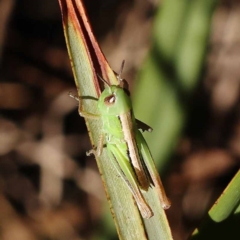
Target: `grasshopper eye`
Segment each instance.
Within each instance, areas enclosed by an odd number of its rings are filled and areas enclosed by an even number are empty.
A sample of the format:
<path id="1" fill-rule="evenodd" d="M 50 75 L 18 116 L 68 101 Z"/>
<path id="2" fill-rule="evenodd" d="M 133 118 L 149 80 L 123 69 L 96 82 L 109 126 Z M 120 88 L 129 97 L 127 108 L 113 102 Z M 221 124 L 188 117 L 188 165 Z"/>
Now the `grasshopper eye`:
<path id="1" fill-rule="evenodd" d="M 113 94 L 109 96 L 104 99 L 104 103 L 109 106 L 114 104 L 116 99 L 115 95 Z"/>

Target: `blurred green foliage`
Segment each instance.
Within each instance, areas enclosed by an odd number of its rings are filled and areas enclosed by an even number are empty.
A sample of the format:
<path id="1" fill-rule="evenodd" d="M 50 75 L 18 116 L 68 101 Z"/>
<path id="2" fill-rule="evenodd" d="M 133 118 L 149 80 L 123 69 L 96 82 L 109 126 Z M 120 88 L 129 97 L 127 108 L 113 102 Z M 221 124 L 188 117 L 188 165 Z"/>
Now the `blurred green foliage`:
<path id="1" fill-rule="evenodd" d="M 151 126 L 155 130 L 150 134 L 144 134 L 159 168 L 163 168 L 171 155 L 181 133 L 185 125 L 189 103 L 196 87 L 201 77 L 204 66 L 206 53 L 211 25 L 212 16 L 216 5 L 217 0 L 196 0 L 192 1 L 186 0 L 182 1 L 164 0 L 156 15 L 153 33 L 152 48 L 140 72 L 137 77 L 133 95 L 134 109 L 137 117 Z"/>

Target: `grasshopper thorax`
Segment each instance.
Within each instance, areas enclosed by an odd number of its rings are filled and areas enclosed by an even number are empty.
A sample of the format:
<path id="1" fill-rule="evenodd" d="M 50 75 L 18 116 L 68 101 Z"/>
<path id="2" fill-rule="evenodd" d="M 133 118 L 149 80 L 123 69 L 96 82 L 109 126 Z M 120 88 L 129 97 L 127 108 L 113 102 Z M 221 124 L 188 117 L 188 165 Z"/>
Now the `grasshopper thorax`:
<path id="1" fill-rule="evenodd" d="M 113 85 L 108 87 L 104 90 L 100 96 L 98 103 L 98 107 L 100 111 L 102 114 L 111 115 L 119 115 L 128 111 L 132 109 L 131 101 L 129 97 L 124 90 L 124 89 L 119 86 L 115 85 Z"/>

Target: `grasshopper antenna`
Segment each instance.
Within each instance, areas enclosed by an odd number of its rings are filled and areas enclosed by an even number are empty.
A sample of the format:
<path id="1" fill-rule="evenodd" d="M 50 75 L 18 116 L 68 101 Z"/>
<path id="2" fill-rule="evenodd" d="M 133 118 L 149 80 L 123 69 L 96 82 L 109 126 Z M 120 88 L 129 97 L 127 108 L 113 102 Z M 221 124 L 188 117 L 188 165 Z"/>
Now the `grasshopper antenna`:
<path id="1" fill-rule="evenodd" d="M 125 60 L 123 60 L 118 74 L 117 77 L 117 78 L 119 82 L 120 85 L 120 82 L 124 81 L 123 80 L 121 77 L 123 70 L 125 62 Z"/>
<path id="2" fill-rule="evenodd" d="M 97 75 L 101 81 L 105 83 L 109 88 L 110 86 L 110 84 L 97 73 Z"/>
<path id="3" fill-rule="evenodd" d="M 120 86 L 121 82 L 123 87 L 123 88 L 130 97 L 129 86 L 126 80 L 121 77 L 123 70 L 125 62 L 125 60 L 123 60 L 118 74 L 117 73 L 117 78 Z"/>

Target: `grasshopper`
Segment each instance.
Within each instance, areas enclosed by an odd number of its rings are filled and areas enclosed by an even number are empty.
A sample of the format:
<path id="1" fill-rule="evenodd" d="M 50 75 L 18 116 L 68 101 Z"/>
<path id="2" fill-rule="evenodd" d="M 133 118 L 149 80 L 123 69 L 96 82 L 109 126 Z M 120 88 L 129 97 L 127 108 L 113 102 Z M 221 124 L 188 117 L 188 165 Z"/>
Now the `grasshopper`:
<path id="1" fill-rule="evenodd" d="M 85 118 L 96 119 L 101 118 L 102 124 L 102 133 L 98 142 L 98 146 L 94 149 L 90 150 L 87 155 L 93 154 L 96 156 L 101 156 L 104 146 L 106 146 L 108 152 L 112 157 L 115 168 L 126 184 L 133 195 L 143 218 L 151 218 L 153 214 L 152 210 L 146 201 L 141 191 L 148 191 L 148 187 L 153 187 L 156 189 L 161 205 L 163 209 L 168 209 L 171 205 L 171 204 L 167 197 L 159 175 L 148 146 L 142 134 L 139 129 L 151 131 L 152 129 L 145 124 L 134 117 L 131 99 L 128 93 L 128 89 L 121 87 L 121 83 L 127 83 L 120 77 L 124 63 L 123 61 L 120 72 L 117 76 L 118 81 L 118 85 L 111 85 L 99 76 L 106 85 L 106 87 L 98 99 L 98 109 L 99 113 L 90 113 L 83 110 L 82 101 L 79 101 L 79 115 Z M 78 100 L 79 99 L 71 95 L 70 96 Z"/>

